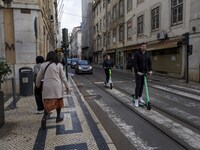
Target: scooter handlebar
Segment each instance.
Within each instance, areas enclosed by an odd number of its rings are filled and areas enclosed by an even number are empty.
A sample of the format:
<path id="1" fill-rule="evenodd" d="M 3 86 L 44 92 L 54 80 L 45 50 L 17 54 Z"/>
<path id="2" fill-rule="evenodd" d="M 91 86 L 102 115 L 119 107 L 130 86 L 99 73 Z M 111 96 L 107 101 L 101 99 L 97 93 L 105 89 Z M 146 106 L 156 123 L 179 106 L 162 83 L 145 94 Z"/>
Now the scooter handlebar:
<path id="1" fill-rule="evenodd" d="M 147 76 L 152 74 L 152 71 L 151 71 L 147 73 L 138 72 L 138 75 L 143 76 L 141 75 Z"/>

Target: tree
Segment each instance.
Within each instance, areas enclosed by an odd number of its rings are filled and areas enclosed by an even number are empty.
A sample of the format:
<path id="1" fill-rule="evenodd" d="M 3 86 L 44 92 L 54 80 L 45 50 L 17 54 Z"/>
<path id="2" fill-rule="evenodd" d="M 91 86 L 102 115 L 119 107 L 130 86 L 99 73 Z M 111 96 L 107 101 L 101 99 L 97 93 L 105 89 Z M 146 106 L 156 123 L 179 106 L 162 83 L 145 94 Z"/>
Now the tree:
<path id="1" fill-rule="evenodd" d="M 7 63 L 5 59 L 6 58 L 0 57 L 0 90 L 1 88 L 1 84 L 6 80 L 7 76 L 11 73 L 11 69 L 9 65 Z"/>

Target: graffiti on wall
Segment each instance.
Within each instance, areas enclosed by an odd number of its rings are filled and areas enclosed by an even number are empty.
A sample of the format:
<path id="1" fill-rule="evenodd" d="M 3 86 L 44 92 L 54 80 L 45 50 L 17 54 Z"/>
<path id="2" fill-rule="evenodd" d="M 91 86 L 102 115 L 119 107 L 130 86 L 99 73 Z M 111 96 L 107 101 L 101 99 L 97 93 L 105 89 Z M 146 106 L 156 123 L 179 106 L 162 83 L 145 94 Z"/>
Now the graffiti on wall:
<path id="1" fill-rule="evenodd" d="M 15 60 L 15 44 L 11 42 L 9 42 L 13 44 L 9 44 L 8 42 L 5 42 L 5 53 L 6 59 L 9 65 L 10 64 L 15 64 L 16 63 Z"/>
<path id="2" fill-rule="evenodd" d="M 13 44 L 8 45 L 10 44 L 6 42 L 5 43 L 5 50 L 8 51 L 6 50 L 11 50 L 15 51 L 15 45 Z"/>

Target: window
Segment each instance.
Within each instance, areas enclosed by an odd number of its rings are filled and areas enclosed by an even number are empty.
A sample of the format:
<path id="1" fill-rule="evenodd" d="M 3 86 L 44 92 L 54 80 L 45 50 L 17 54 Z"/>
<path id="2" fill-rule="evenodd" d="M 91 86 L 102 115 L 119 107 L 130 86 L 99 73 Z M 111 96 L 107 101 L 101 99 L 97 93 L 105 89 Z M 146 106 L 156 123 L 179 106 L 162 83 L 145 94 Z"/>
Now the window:
<path id="1" fill-rule="evenodd" d="M 96 31 L 98 34 L 99 31 L 98 22 L 96 25 Z"/>
<path id="2" fill-rule="evenodd" d="M 122 24 L 119 28 L 119 40 L 120 42 L 124 40 L 124 26 Z"/>
<path id="3" fill-rule="evenodd" d="M 106 25 L 106 15 L 104 15 L 103 20 L 103 27 L 107 26 Z"/>
<path id="4" fill-rule="evenodd" d="M 131 39 L 132 33 L 132 19 L 130 19 L 127 23 L 127 39 Z"/>
<path id="5" fill-rule="evenodd" d="M 113 7 L 112 16 L 113 22 L 116 21 L 117 17 L 117 5 L 116 5 L 114 6 Z"/>
<path id="6" fill-rule="evenodd" d="M 107 20 L 108 18 L 107 22 L 107 26 L 110 25 L 111 21 L 111 12 L 109 10 L 108 15 L 108 16 Z"/>
<path id="7" fill-rule="evenodd" d="M 152 31 L 153 31 L 159 28 L 159 7 L 156 8 L 151 11 L 151 25 Z"/>
<path id="8" fill-rule="evenodd" d="M 124 14 L 124 5 L 123 0 L 120 0 L 119 5 L 119 15 L 121 18 Z"/>
<path id="9" fill-rule="evenodd" d="M 100 32 L 102 29 L 102 20 L 100 20 Z"/>
<path id="10" fill-rule="evenodd" d="M 103 0 L 103 8 L 105 8 L 106 2 L 107 1 Z"/>
<path id="11" fill-rule="evenodd" d="M 107 36 L 107 40 L 108 46 L 110 43 L 110 37 L 111 39 L 110 35 L 110 31 Z"/>
<path id="12" fill-rule="evenodd" d="M 101 49 L 102 45 L 102 37 L 100 37 L 100 44 L 99 46 Z"/>
<path id="13" fill-rule="evenodd" d="M 100 1 L 99 5 L 100 9 L 99 7 L 99 11 L 101 14 L 102 6 L 102 2 Z"/>
<path id="14" fill-rule="evenodd" d="M 137 5 L 138 5 L 144 2 L 144 0 L 137 0 Z"/>
<path id="15" fill-rule="evenodd" d="M 98 17 L 98 6 L 97 4 L 96 10 L 96 14 Z"/>
<path id="16" fill-rule="evenodd" d="M 104 34 L 103 39 L 103 46 L 106 46 L 106 34 Z"/>
<path id="17" fill-rule="evenodd" d="M 113 30 L 113 43 L 116 43 L 116 30 L 117 29 Z"/>
<path id="18" fill-rule="evenodd" d="M 102 37 L 98 36 L 97 39 L 97 49 L 101 48 L 100 47 L 100 38 Z"/>
<path id="19" fill-rule="evenodd" d="M 172 11 L 171 9 L 172 13 L 171 11 L 172 15 L 172 19 L 171 17 L 172 21 L 172 25 L 176 25 L 182 23 L 183 19 L 183 0 L 173 0 L 171 1 L 171 5 L 172 9 L 171 7 Z"/>
<path id="20" fill-rule="evenodd" d="M 132 0 L 127 0 L 127 12 L 129 12 L 132 8 Z"/>
<path id="21" fill-rule="evenodd" d="M 94 27 L 94 35 L 96 33 L 96 29 L 94 25 L 93 29 Z"/>
<path id="22" fill-rule="evenodd" d="M 138 34 L 143 34 L 143 15 L 141 15 L 141 16 L 137 18 L 137 34 L 140 35 Z"/>
<path id="23" fill-rule="evenodd" d="M 21 9 L 21 13 L 28 14 L 32 13 L 31 12 L 30 9 Z"/>

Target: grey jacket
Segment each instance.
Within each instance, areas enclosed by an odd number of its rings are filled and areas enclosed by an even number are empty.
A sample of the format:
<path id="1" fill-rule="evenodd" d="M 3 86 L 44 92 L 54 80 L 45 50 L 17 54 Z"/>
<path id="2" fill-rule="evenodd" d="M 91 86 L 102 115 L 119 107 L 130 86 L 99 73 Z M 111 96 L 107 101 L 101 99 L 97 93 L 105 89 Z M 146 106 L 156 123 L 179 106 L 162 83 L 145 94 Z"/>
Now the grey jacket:
<path id="1" fill-rule="evenodd" d="M 39 87 L 42 79 L 44 80 L 43 83 L 43 88 L 42 95 L 43 99 L 61 98 L 63 98 L 64 94 L 63 83 L 66 89 L 67 87 L 68 89 L 68 82 L 66 78 L 65 72 L 64 72 L 62 64 L 60 63 L 57 64 L 53 63 L 49 65 L 44 76 L 44 71 L 46 67 L 50 62 L 44 62 L 46 63 L 42 63 L 36 79 L 36 87 Z"/>

